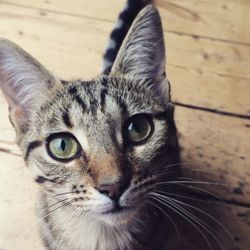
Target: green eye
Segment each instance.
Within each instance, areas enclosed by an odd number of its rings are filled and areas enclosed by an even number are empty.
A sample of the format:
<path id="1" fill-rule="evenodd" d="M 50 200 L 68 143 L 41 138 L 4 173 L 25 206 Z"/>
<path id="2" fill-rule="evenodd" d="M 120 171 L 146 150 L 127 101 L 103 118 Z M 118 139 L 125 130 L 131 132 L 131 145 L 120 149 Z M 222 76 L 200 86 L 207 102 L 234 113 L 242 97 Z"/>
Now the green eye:
<path id="1" fill-rule="evenodd" d="M 130 118 L 126 123 L 124 131 L 125 140 L 126 138 L 130 143 L 135 144 L 139 144 L 143 142 L 151 136 L 153 132 L 154 127 L 153 126 L 152 116 L 145 114 L 138 114 L 140 115 L 135 115 Z"/>
<path id="2" fill-rule="evenodd" d="M 47 148 L 49 153 L 51 157 L 57 160 L 70 160 L 78 153 L 79 149 L 79 145 L 75 138 L 73 136 L 66 134 L 58 134 L 50 136 L 52 137 L 48 139 L 48 146 Z"/>

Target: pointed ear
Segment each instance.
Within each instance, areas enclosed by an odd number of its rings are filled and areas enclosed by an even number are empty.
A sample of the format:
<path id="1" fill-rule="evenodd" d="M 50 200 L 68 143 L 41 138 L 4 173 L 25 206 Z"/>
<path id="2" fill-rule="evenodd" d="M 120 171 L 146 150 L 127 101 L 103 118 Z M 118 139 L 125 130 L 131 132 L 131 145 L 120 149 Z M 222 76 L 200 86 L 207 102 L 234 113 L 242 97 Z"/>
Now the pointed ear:
<path id="1" fill-rule="evenodd" d="M 31 113 L 34 108 L 42 103 L 48 94 L 59 81 L 48 72 L 41 64 L 22 49 L 10 41 L 4 39 L 0 39 L 0 87 L 10 107 L 10 118 L 15 128 L 19 131 L 23 132 L 27 130 L 28 128 Z"/>
<path id="2" fill-rule="evenodd" d="M 135 77 L 140 78 L 147 78 L 152 79 L 155 84 L 161 84 L 166 85 L 163 87 L 168 89 L 168 83 L 165 77 L 165 52 L 164 39 L 160 16 L 156 8 L 152 5 L 148 5 L 139 13 L 129 31 L 120 49 L 111 71 L 111 75 L 118 75 L 122 74 L 124 75 L 129 74 Z"/>

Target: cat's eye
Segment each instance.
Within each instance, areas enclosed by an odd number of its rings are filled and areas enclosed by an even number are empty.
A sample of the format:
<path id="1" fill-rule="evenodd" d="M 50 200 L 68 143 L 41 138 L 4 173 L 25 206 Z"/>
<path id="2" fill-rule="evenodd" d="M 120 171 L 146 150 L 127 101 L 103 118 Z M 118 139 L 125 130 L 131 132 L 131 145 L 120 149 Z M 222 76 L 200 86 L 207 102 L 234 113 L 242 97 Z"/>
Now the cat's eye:
<path id="1" fill-rule="evenodd" d="M 76 139 L 72 135 L 65 133 L 58 133 L 60 134 L 51 135 L 48 139 L 47 144 L 47 148 L 49 155 L 53 158 L 57 160 L 66 161 L 72 160 L 78 153 L 79 151 L 79 144 Z"/>
<path id="2" fill-rule="evenodd" d="M 152 118 L 150 115 L 146 114 L 138 114 L 129 118 L 127 122 L 125 124 L 123 134 L 124 132 L 124 138 L 131 144 L 137 145 L 144 142 L 152 135 L 154 127 L 153 124 Z"/>

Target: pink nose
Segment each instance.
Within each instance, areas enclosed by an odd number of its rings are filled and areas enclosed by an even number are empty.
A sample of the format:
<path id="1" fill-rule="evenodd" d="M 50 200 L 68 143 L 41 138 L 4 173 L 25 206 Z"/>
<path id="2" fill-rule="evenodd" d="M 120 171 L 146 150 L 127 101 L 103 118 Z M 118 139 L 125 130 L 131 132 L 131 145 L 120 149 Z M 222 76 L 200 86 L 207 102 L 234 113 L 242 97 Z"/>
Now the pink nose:
<path id="1" fill-rule="evenodd" d="M 124 180 L 121 180 L 115 183 L 107 184 L 101 184 L 98 189 L 100 193 L 105 195 L 109 197 L 109 198 L 113 200 L 118 201 L 121 196 L 124 192 L 128 186 L 129 184 L 129 182 Z"/>

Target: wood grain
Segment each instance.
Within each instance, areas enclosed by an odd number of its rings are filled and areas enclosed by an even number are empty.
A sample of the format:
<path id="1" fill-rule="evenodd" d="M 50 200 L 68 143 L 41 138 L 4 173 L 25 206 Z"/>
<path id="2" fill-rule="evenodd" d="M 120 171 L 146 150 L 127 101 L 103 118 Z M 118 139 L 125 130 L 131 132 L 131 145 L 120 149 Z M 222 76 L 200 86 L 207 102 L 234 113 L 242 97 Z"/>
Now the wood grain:
<path id="1" fill-rule="evenodd" d="M 32 179 L 30 172 L 24 165 L 23 160 L 19 157 L 0 152 L 0 229 L 0 249 L 9 250 L 15 250 L 19 249 L 34 250 L 32 249 L 41 250 L 42 248 L 40 238 L 38 232 L 38 227 L 39 223 L 35 214 L 35 210 L 37 191 L 38 187 Z"/>
<path id="2" fill-rule="evenodd" d="M 168 29 L 177 32 L 184 33 L 195 36 L 199 36 L 213 40 L 221 40 L 228 43 L 234 43 L 232 42 L 250 45 L 250 33 L 249 35 L 250 26 L 249 22 L 242 21 L 248 18 L 250 3 L 248 0 L 220 0 L 216 1 L 204 0 L 201 1 L 197 0 L 187 0 L 189 1 L 181 0 L 155 0 L 161 8 L 164 23 L 168 25 Z"/>
<path id="3" fill-rule="evenodd" d="M 248 74 L 250 51 L 250 47 L 213 41 L 209 41 L 171 33 L 165 33 L 168 59 L 167 70 L 169 78 L 172 82 L 173 97 L 174 101 L 231 112 L 248 115 L 250 114 L 249 102 L 250 82 Z M 97 20 L 49 12 L 41 12 L 40 10 L 1 4 L 0 13 L 0 19 L 2 24 L 0 28 L 0 36 L 8 38 L 17 43 L 37 58 L 56 74 L 63 78 L 91 78 L 99 73 L 104 46 L 113 24 Z"/>
<path id="4" fill-rule="evenodd" d="M 201 36 L 205 38 L 225 41 L 250 45 L 250 36 L 249 32 L 250 28 L 250 23 L 244 21 L 249 15 L 250 2 L 247 0 L 221 0 L 215 1 L 205 0 L 199 1 L 201 0 L 156 0 L 157 5 L 160 7 L 163 21 L 167 26 L 169 31 L 177 32 L 190 35 Z M 57 12 L 70 13 L 68 14 L 88 17 L 92 19 L 97 19 L 111 21 L 113 22 L 124 5 L 125 0 L 101 0 L 82 1 L 74 0 L 70 1 L 64 0 L 46 0 L 40 1 L 24 0 L 20 1 L 16 0 L 4 0 L 3 2 L 27 6 L 44 10 L 49 10 Z"/>
<path id="5" fill-rule="evenodd" d="M 193 177 L 198 181 L 211 181 L 211 185 L 199 185 L 203 188 L 212 192 L 229 201 L 235 201 L 250 204 L 250 169 L 249 165 L 250 151 L 250 122 L 243 119 L 238 119 L 211 113 L 178 107 L 176 109 L 176 121 L 179 133 L 180 143 L 182 147 L 182 151 L 184 175 Z M 218 185 L 212 185 L 213 182 L 218 183 Z M 189 170 L 196 169 L 193 171 Z"/>

